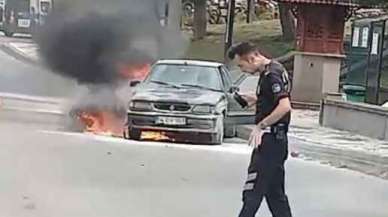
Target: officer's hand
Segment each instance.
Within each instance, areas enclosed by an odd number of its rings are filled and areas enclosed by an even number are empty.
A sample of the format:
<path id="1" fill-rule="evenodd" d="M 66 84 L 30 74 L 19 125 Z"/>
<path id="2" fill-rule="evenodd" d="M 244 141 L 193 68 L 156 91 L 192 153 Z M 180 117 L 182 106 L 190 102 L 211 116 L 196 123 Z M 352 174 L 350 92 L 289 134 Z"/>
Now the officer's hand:
<path id="1" fill-rule="evenodd" d="M 257 99 L 257 97 L 255 93 L 253 92 L 251 93 L 240 93 L 241 97 L 248 103 L 248 107 L 249 107 L 256 103 Z"/>
<path id="2" fill-rule="evenodd" d="M 257 148 L 261 145 L 263 132 L 258 126 L 255 126 L 252 132 L 251 133 L 248 143 L 248 145 L 254 147 L 252 148 Z"/>

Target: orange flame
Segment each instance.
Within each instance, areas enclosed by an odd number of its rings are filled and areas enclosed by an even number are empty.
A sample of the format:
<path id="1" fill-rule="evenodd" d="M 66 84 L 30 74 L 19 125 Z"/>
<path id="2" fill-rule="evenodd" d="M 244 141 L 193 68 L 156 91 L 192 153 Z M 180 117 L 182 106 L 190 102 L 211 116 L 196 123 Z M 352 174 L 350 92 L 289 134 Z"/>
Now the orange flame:
<path id="1" fill-rule="evenodd" d="M 137 64 L 133 65 L 119 64 L 118 65 L 119 72 L 122 77 L 129 80 L 136 80 L 143 81 L 148 75 L 151 70 L 151 64 L 147 63 L 143 64 Z"/>
<path id="2" fill-rule="evenodd" d="M 145 131 L 143 133 L 142 131 L 141 139 L 147 140 L 158 141 L 172 141 L 173 139 L 169 137 L 162 132 Z"/>
<path id="3" fill-rule="evenodd" d="M 82 111 L 77 115 L 79 120 L 85 127 L 84 132 L 90 133 L 98 135 L 102 135 L 118 137 L 123 137 L 124 133 L 125 120 L 122 118 L 120 118 L 112 112 L 108 111 Z M 122 79 L 143 81 L 151 70 L 151 64 L 147 63 L 143 64 L 134 64 L 130 65 L 122 63 L 120 63 L 117 65 L 119 73 L 122 77 Z"/>
<path id="4" fill-rule="evenodd" d="M 84 111 L 79 114 L 79 119 L 85 126 L 84 132 L 90 133 L 98 135 L 112 136 L 115 137 L 123 137 L 124 127 L 125 121 L 117 117 L 118 116 L 111 112 L 88 112 Z"/>

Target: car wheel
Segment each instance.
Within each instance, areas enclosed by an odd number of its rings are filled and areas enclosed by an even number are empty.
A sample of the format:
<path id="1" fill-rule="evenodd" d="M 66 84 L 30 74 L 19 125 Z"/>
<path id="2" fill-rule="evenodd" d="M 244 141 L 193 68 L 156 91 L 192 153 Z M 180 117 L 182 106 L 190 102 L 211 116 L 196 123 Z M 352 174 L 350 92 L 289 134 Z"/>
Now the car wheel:
<path id="1" fill-rule="evenodd" d="M 213 9 L 209 12 L 208 11 L 209 15 L 209 19 L 208 20 L 210 24 L 219 24 L 221 14 L 217 11 L 219 10 Z"/>
<path id="2" fill-rule="evenodd" d="M 11 37 L 15 34 L 14 33 L 7 30 L 5 31 L 4 32 L 5 36 L 7 37 Z"/>
<path id="3" fill-rule="evenodd" d="M 225 126 L 224 133 L 224 137 L 227 138 L 232 138 L 236 136 L 236 126 L 234 125 L 230 125 L 232 126 Z"/>
<path id="4" fill-rule="evenodd" d="M 183 10 L 183 12 L 184 16 L 188 17 L 192 17 L 194 13 L 194 4 L 191 2 L 184 2 L 182 6 Z"/>
<path id="5" fill-rule="evenodd" d="M 224 137 L 227 138 L 232 138 L 236 136 L 236 126 L 234 125 L 228 125 L 224 126 Z M 225 120 L 226 116 L 224 113 L 224 122 L 225 124 Z"/>
<path id="6" fill-rule="evenodd" d="M 224 135 L 224 117 L 222 116 L 218 118 L 217 123 L 217 131 L 216 138 L 214 142 L 211 144 L 217 145 L 221 145 L 223 143 Z"/>
<path id="7" fill-rule="evenodd" d="M 137 129 L 132 129 L 130 128 L 128 129 L 129 139 L 136 140 L 140 140 L 141 138 L 141 130 Z"/>

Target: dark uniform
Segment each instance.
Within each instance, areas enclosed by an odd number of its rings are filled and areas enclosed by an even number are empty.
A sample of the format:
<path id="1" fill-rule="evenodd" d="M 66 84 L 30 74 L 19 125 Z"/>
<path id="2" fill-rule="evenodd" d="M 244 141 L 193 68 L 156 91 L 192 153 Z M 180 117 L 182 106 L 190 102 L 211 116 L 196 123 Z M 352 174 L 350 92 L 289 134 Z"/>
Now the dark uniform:
<path id="1" fill-rule="evenodd" d="M 291 115 L 289 112 L 277 122 L 266 130 L 262 138 L 262 143 L 258 148 L 254 149 L 251 157 L 251 161 L 248 170 L 248 175 L 246 183 L 244 187 L 243 196 L 243 207 L 240 213 L 239 217 L 254 217 L 259 208 L 264 197 L 265 197 L 268 205 L 274 217 L 291 217 L 291 213 L 289 205 L 288 199 L 285 193 L 284 180 L 285 176 L 284 165 L 288 155 L 288 144 L 287 133 Z M 278 104 L 280 99 L 290 97 L 291 83 L 287 72 L 282 65 L 273 61 L 266 67 L 266 71 L 261 74 L 257 90 L 257 105 L 256 122 L 259 123 L 266 117 L 272 113 Z"/>

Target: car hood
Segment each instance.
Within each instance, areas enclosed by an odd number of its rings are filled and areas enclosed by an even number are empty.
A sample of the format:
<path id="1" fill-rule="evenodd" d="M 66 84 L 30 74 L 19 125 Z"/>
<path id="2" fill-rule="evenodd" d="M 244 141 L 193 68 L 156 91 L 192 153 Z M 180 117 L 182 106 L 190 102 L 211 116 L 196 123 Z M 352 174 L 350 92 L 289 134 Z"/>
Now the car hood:
<path id="1" fill-rule="evenodd" d="M 215 91 L 199 89 L 195 88 L 185 88 L 187 87 L 179 88 L 168 87 L 161 85 L 156 85 L 150 84 L 148 85 L 142 85 L 137 88 L 132 97 L 132 100 L 136 100 L 158 102 L 179 102 L 191 104 L 201 104 L 216 105 L 220 101 L 225 98 L 224 93 Z"/>

